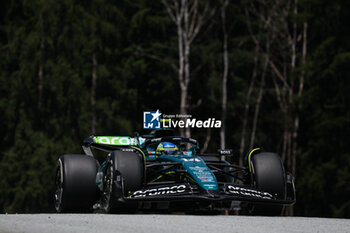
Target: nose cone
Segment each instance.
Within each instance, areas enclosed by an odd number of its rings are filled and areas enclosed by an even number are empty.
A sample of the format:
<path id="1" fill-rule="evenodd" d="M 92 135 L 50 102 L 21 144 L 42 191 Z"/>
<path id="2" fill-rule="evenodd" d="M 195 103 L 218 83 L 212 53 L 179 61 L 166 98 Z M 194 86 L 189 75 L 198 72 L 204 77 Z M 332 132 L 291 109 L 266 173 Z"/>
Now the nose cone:
<path id="1" fill-rule="evenodd" d="M 219 198 L 220 197 L 219 192 L 218 190 L 206 190 L 206 192 L 210 197 L 215 198 Z"/>

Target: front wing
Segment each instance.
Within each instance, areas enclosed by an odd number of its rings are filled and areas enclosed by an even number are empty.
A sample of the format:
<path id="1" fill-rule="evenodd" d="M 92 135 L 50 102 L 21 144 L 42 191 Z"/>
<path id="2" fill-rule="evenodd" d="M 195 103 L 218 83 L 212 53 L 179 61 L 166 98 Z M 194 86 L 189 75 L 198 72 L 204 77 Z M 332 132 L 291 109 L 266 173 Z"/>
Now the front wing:
<path id="1" fill-rule="evenodd" d="M 230 200 L 243 201 L 258 203 L 265 203 L 278 204 L 291 205 L 295 203 L 295 193 L 287 194 L 287 199 L 279 199 L 270 193 L 249 187 L 229 183 L 219 184 L 219 190 L 203 190 L 196 185 L 186 184 L 173 184 L 153 186 L 132 192 L 128 195 L 118 199 L 121 201 L 177 201 L 181 200 L 188 201 L 198 201 L 202 200 L 217 201 L 226 201 Z"/>

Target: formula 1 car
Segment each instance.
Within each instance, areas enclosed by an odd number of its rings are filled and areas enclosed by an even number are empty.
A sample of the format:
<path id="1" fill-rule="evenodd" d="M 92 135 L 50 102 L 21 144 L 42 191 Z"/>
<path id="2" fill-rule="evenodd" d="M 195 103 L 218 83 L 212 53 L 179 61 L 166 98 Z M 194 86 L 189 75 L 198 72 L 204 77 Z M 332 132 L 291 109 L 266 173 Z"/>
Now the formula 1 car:
<path id="1" fill-rule="evenodd" d="M 129 213 L 137 211 L 158 210 L 193 212 L 198 211 L 209 211 L 230 210 L 235 206 L 231 203 L 239 203 L 245 213 L 257 215 L 280 215 L 285 205 L 292 205 L 296 202 L 294 185 L 292 175 L 285 171 L 281 158 L 277 154 L 254 149 L 248 153 L 245 160 L 246 166 L 240 166 L 227 162 L 225 158 L 233 154 L 231 149 L 219 150 L 217 155 L 207 155 L 199 153 L 199 143 L 193 139 L 173 135 L 169 130 L 157 130 L 148 135 L 131 137 L 127 136 L 92 136 L 84 140 L 83 147 L 85 154 L 64 154 L 58 159 L 56 173 L 55 207 L 58 212 L 89 212 L 95 209 L 103 210 L 108 213 Z M 107 158 L 101 165 L 94 157 L 91 148 L 107 152 Z"/>

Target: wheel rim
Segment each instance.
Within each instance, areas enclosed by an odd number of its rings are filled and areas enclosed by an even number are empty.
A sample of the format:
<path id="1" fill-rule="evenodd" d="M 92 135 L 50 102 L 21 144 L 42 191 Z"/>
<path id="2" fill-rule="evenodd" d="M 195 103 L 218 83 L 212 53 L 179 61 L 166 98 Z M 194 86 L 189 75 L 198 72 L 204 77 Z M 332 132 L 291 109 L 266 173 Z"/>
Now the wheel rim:
<path id="1" fill-rule="evenodd" d="M 113 189 L 113 182 L 114 176 L 113 166 L 111 165 L 110 164 L 106 170 L 106 174 L 104 180 L 104 210 L 107 212 L 109 212 L 111 207 L 111 201 Z"/>
<path id="2" fill-rule="evenodd" d="M 57 170 L 56 171 L 55 188 L 55 196 L 54 194 L 55 200 L 55 208 L 57 212 L 59 212 L 61 211 L 62 195 L 63 191 L 63 187 L 62 183 L 63 183 L 61 175 L 61 166 L 58 166 Z"/>
<path id="3" fill-rule="evenodd" d="M 255 175 L 255 172 L 254 165 L 252 161 L 250 161 L 251 169 L 251 187 L 256 188 L 256 183 L 254 173 Z M 254 212 L 255 206 L 254 204 L 249 203 L 248 206 L 248 211 L 251 215 Z"/>

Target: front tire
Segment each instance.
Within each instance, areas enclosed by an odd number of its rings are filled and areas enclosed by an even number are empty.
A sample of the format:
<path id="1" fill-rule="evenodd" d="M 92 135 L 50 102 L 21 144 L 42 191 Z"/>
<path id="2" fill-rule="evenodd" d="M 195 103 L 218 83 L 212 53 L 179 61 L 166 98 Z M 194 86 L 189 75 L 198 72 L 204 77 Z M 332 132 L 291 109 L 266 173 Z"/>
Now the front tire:
<path id="1" fill-rule="evenodd" d="M 252 158 L 250 162 L 251 168 L 252 186 L 266 192 L 270 193 L 278 199 L 284 200 L 286 197 L 286 181 L 285 172 L 282 160 L 277 154 L 273 153 L 267 153 L 263 153 L 255 154 Z M 254 204 L 251 209 L 251 214 L 256 215 L 280 216 L 285 206 L 281 205 L 261 204 Z"/>
<path id="2" fill-rule="evenodd" d="M 115 151 L 111 153 L 110 161 L 109 161 L 105 171 L 104 182 L 104 192 L 105 194 L 103 198 L 104 210 L 108 213 L 131 213 L 136 211 L 137 207 L 137 203 L 126 203 L 117 199 L 127 195 L 130 192 L 140 189 L 142 185 L 144 177 L 144 171 L 145 167 L 142 157 L 139 153 L 131 152 L 119 151 Z"/>
<path id="3" fill-rule="evenodd" d="M 96 175 L 98 167 L 98 162 L 92 157 L 86 155 L 74 154 L 62 155 L 58 160 L 56 169 L 55 190 L 55 208 L 58 213 L 77 212 L 91 212 L 93 205 L 96 201 L 97 196 Z"/>

